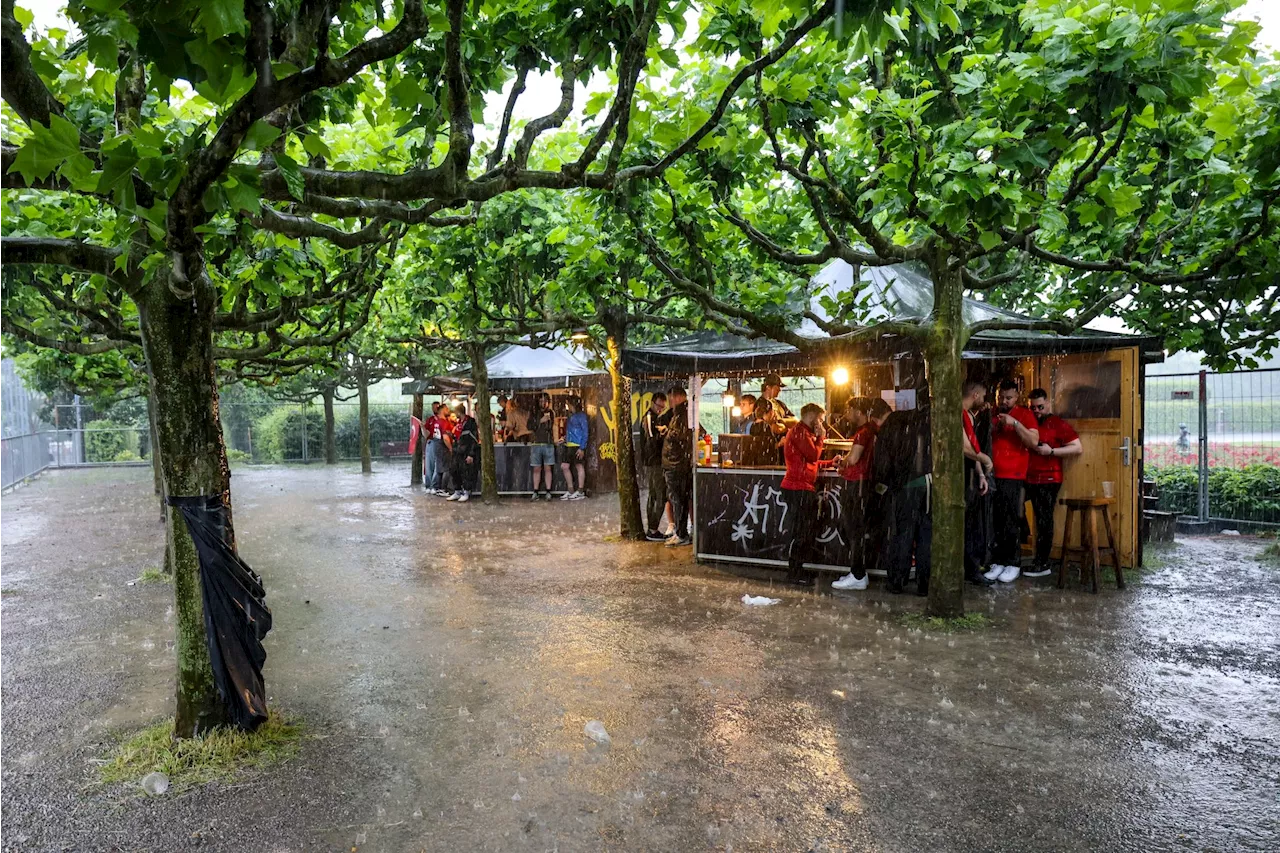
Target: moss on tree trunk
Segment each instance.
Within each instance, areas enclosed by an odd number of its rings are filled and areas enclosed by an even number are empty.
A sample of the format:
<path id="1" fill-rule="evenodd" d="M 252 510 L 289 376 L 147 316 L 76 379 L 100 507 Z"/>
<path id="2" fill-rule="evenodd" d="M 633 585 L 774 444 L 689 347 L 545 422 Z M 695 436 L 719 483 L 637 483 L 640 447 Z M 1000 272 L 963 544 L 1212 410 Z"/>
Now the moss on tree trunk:
<path id="1" fill-rule="evenodd" d="M 612 386 L 612 400 L 610 404 L 615 431 L 615 457 L 620 515 L 620 535 L 626 539 L 642 539 L 644 535 L 631 426 L 631 407 L 630 380 L 622 373 L 621 358 L 626 332 L 625 324 L 610 323 L 606 333 L 607 364 Z"/>
<path id="2" fill-rule="evenodd" d="M 163 469 L 165 492 L 169 496 L 221 495 L 230 508 L 229 477 L 218 417 L 212 342 L 214 300 L 210 287 L 199 288 L 191 300 L 176 300 L 162 282 L 148 287 L 145 299 L 139 302 L 142 337 L 156 408 L 157 444 Z M 166 534 L 175 601 L 177 674 L 175 737 L 189 737 L 228 720 L 226 709 L 217 694 L 208 652 L 196 549 L 179 512 L 166 507 Z"/>
<path id="3" fill-rule="evenodd" d="M 466 346 L 471 365 L 475 394 L 474 415 L 477 420 L 481 449 L 481 484 L 482 500 L 487 503 L 497 502 L 498 498 L 498 489 L 492 418 L 489 409 L 489 382 L 484 347 L 481 342 L 469 342 Z"/>
<path id="4" fill-rule="evenodd" d="M 362 369 L 357 373 L 359 404 L 359 433 L 361 468 L 363 474 L 372 474 L 372 463 L 370 443 L 368 385 L 367 373 Z"/>
<path id="5" fill-rule="evenodd" d="M 961 415 L 963 374 L 962 352 L 965 334 L 963 315 L 963 287 L 958 270 L 949 269 L 946 257 L 940 257 L 930 264 L 935 290 L 934 321 L 923 346 L 931 401 L 932 496 L 932 567 L 926 613 L 931 616 L 954 617 L 963 615 L 965 487 Z"/>
<path id="6" fill-rule="evenodd" d="M 414 447 L 411 464 L 411 487 L 420 487 L 423 483 L 423 463 L 425 448 L 425 440 L 423 436 L 419 435 Z M 411 417 L 417 418 L 420 423 L 423 419 L 424 407 L 424 399 L 422 394 L 413 394 L 411 409 Z"/>
<path id="7" fill-rule="evenodd" d="M 336 438 L 334 403 L 335 390 L 331 388 L 322 391 L 324 414 L 324 426 L 325 460 L 326 465 L 335 465 L 338 461 Z"/>

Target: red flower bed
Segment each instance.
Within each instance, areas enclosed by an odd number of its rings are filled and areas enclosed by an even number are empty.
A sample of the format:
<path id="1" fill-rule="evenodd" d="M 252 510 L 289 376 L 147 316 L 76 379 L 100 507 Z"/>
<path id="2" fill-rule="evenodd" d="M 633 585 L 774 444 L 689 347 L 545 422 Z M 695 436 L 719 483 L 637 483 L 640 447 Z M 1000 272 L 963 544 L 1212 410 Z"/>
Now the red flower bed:
<path id="1" fill-rule="evenodd" d="M 1252 446 L 1230 443 L 1209 443 L 1209 467 L 1243 468 L 1251 464 L 1266 464 L 1280 467 L 1280 446 Z M 1159 444 L 1149 445 L 1144 448 L 1144 458 L 1146 466 L 1161 467 L 1172 465 L 1187 465 L 1194 466 L 1198 464 L 1198 451 L 1193 441 L 1190 452 L 1179 451 L 1175 444 Z"/>

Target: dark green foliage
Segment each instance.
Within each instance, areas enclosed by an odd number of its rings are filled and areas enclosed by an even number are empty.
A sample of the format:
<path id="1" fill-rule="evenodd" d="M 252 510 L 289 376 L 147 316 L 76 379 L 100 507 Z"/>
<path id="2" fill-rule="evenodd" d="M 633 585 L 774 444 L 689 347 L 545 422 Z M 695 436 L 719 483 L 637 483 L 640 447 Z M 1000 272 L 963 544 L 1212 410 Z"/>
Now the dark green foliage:
<path id="1" fill-rule="evenodd" d="M 370 453 L 375 457 L 380 455 L 380 447 L 383 442 L 407 442 L 409 437 L 409 421 L 407 411 L 397 408 L 376 408 L 371 406 L 369 412 Z M 353 407 L 349 407 L 339 417 L 335 430 L 336 443 L 340 458 L 356 458 L 360 456 L 358 411 Z M 318 454 L 322 459 L 324 448 L 320 447 Z"/>
<path id="2" fill-rule="evenodd" d="M 253 423 L 253 458 L 258 461 L 279 462 L 303 460 L 303 431 L 305 428 L 307 459 L 323 459 L 324 428 L 323 413 L 315 410 L 305 411 L 297 405 L 279 406 Z"/>
<path id="3" fill-rule="evenodd" d="M 1209 492 L 1210 514 L 1216 517 L 1263 522 L 1280 522 L 1280 466 L 1256 463 L 1240 468 L 1211 468 L 1209 472 Z M 1158 485 L 1161 509 L 1192 516 L 1198 514 L 1198 473 L 1196 467 L 1189 465 L 1171 465 L 1163 467 L 1147 469 L 1148 476 L 1153 477 Z"/>
<path id="4" fill-rule="evenodd" d="M 139 443 L 138 432 L 129 425 L 108 419 L 89 421 L 85 426 L 84 440 L 85 444 L 85 462 L 96 462 L 129 461 L 138 459 Z M 132 456 L 121 456 L 126 453 Z"/>

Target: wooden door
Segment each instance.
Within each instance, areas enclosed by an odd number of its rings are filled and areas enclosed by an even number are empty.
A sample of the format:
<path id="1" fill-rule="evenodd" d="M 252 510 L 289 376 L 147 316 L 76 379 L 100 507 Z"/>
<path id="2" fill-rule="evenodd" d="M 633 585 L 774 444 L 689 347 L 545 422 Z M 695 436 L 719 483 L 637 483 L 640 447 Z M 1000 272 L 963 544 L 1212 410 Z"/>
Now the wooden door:
<path id="1" fill-rule="evenodd" d="M 1102 352 L 1037 358 L 1035 371 L 1036 385 L 1048 391 L 1053 412 L 1069 421 L 1082 439 L 1083 454 L 1064 461 L 1064 478 L 1060 498 L 1104 496 L 1104 482 L 1112 482 L 1115 502 L 1108 508 L 1122 564 L 1130 568 L 1136 564 L 1140 523 L 1141 485 L 1138 478 L 1140 446 L 1137 441 L 1142 413 L 1138 396 L 1140 361 L 1137 347 Z M 1066 510 L 1060 503 L 1055 512 L 1055 555 L 1060 555 Z"/>

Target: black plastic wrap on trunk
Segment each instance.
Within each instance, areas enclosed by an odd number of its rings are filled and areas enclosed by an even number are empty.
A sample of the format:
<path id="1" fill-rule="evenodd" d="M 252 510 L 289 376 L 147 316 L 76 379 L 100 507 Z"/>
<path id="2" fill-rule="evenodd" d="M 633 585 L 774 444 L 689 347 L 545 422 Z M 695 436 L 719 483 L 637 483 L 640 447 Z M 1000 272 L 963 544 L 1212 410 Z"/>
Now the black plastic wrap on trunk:
<path id="1" fill-rule="evenodd" d="M 234 551 L 224 539 L 226 511 L 219 496 L 170 497 L 168 503 L 181 511 L 198 552 L 204 618 L 210 656 L 216 687 L 236 727 L 250 731 L 257 729 L 268 717 L 262 669 L 267 655 L 261 641 L 271 629 L 272 615 L 265 603 L 265 591 L 259 577 Z"/>

